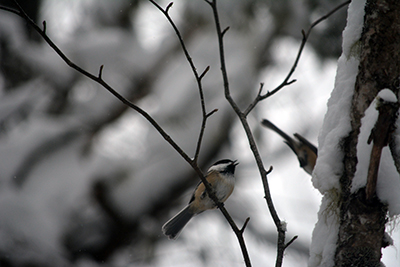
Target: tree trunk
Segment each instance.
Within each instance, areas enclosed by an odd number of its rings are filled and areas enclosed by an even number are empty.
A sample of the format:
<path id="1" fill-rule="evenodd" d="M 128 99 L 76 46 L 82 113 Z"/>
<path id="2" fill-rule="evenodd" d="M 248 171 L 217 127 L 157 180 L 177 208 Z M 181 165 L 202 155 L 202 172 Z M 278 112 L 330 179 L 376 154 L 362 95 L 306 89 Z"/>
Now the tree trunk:
<path id="1" fill-rule="evenodd" d="M 389 87 L 397 96 L 399 91 L 400 59 L 400 0 L 368 0 L 365 7 L 364 26 L 360 41 L 360 61 L 351 110 L 351 121 L 352 131 L 342 144 L 345 153 L 344 162 L 345 171 L 341 179 L 341 202 L 339 235 L 336 252 L 335 261 L 335 266 L 379 266 L 381 257 L 381 249 L 385 228 L 387 208 L 375 195 L 368 201 L 364 188 L 355 193 L 350 192 L 352 181 L 355 174 L 357 162 L 357 145 L 361 124 L 361 120 L 365 112 L 380 90 Z"/>

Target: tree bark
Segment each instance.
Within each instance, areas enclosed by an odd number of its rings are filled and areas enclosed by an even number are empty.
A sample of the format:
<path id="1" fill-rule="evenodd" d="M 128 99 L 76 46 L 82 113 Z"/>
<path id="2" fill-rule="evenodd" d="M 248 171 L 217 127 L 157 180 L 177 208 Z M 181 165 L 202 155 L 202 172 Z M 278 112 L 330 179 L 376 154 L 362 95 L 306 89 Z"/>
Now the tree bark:
<path id="1" fill-rule="evenodd" d="M 347 138 L 343 139 L 342 147 L 345 153 L 344 162 L 344 172 L 341 178 L 341 202 L 339 234 L 335 259 L 335 266 L 379 266 L 381 257 L 381 250 L 385 229 L 387 210 L 386 205 L 380 202 L 375 193 L 371 199 L 366 198 L 365 188 L 353 194 L 350 191 L 357 164 L 357 145 L 361 124 L 361 118 L 381 89 L 388 88 L 398 95 L 399 88 L 400 60 L 400 1 L 394 0 L 367 0 L 365 8 L 364 25 L 359 47 L 360 63 L 352 102 L 351 119 L 352 130 Z"/>

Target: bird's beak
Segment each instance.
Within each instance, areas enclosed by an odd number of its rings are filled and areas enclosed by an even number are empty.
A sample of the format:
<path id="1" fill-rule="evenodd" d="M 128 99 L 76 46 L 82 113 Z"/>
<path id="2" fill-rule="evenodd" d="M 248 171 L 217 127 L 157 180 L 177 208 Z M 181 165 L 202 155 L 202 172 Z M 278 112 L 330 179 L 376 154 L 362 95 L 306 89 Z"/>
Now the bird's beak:
<path id="1" fill-rule="evenodd" d="M 232 164 L 234 166 L 236 166 L 240 163 L 236 160 L 234 160 Z"/>

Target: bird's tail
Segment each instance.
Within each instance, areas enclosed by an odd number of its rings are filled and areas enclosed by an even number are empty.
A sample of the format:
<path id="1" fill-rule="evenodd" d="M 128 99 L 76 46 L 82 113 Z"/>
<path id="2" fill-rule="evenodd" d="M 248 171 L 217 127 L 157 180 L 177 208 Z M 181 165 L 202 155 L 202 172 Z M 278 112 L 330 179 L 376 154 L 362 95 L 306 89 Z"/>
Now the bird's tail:
<path id="1" fill-rule="evenodd" d="M 162 226 L 162 230 L 164 234 L 165 235 L 170 239 L 175 239 L 177 238 L 184 227 L 195 214 L 191 211 L 190 212 L 189 206 L 187 206 L 183 209 L 176 215 L 168 221 Z"/>
<path id="2" fill-rule="evenodd" d="M 296 148 L 295 144 L 297 143 L 292 138 L 276 126 L 273 123 L 266 119 L 263 119 L 261 123 L 264 126 L 274 131 L 278 134 L 283 138 L 285 139 L 285 143 L 292 149 L 295 154 L 297 154 Z"/>

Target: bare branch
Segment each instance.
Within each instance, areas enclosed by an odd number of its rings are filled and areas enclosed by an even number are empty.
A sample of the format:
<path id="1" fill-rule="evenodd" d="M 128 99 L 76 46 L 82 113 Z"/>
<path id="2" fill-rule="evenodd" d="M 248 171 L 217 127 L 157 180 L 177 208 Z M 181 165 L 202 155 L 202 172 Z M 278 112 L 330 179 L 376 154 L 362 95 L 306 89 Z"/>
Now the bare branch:
<path id="1" fill-rule="evenodd" d="M 340 9 L 345 6 L 349 4 L 350 4 L 351 0 L 349 0 L 345 2 L 341 4 L 340 4 L 325 15 L 320 18 L 313 23 L 311 25 L 307 33 L 307 38 L 310 33 L 312 29 L 313 28 L 321 22 L 326 19 Z"/>
<path id="2" fill-rule="evenodd" d="M 188 62 L 191 67 L 197 82 L 200 96 L 203 118 L 201 127 L 198 139 L 196 150 L 193 162 L 196 166 L 206 125 L 207 118 L 209 117 L 217 111 L 217 109 L 215 109 L 209 113 L 206 112 L 204 97 L 201 80 L 208 71 L 209 70 L 209 66 L 205 69 L 201 75 L 199 75 L 191 57 L 186 47 L 182 37 L 177 27 L 170 16 L 169 16 L 168 12 L 163 10 L 159 5 L 152 0 L 149 0 L 152 4 L 156 6 L 165 16 L 173 28 L 180 42 L 185 55 Z M 247 250 L 243 237 L 243 233 L 237 226 L 230 215 L 224 207 L 223 203 L 221 203 L 215 195 L 211 186 L 206 180 L 204 176 L 199 176 L 204 184 L 209 195 L 221 211 L 235 233 L 238 239 L 240 246 L 242 250 L 246 266 L 251 266 L 251 265 Z M 224 30 L 224 34 L 229 28 L 229 27 Z"/>
<path id="3" fill-rule="evenodd" d="M 196 81 L 200 97 L 200 101 L 202 113 L 202 121 L 198 138 L 195 153 L 193 159 L 194 163 L 198 164 L 197 163 L 200 152 L 201 145 L 203 140 L 204 132 L 206 127 L 206 123 L 208 118 L 205 103 L 203 90 L 201 81 L 204 76 L 208 71 L 209 67 L 206 68 L 201 75 L 198 74 L 197 69 L 187 49 L 182 36 L 178 28 L 170 16 L 168 12 L 172 5 L 172 1 L 167 7 L 165 11 L 159 4 L 152 0 L 149 0 L 154 6 L 162 12 L 174 30 L 177 36 L 180 43 L 185 56 L 191 68 Z"/>
<path id="4" fill-rule="evenodd" d="M 312 28 L 316 26 L 320 22 L 328 17 L 336 11 L 350 2 L 350 1 L 342 4 L 326 15 L 312 24 L 306 34 L 303 34 L 303 38 L 297 55 L 292 67 L 283 82 L 279 86 L 263 95 L 261 95 L 263 85 L 261 85 L 258 93 L 255 99 L 243 113 L 231 96 L 225 60 L 223 37 L 226 30 L 221 30 L 217 6 L 217 0 L 205 1 L 211 5 L 213 11 L 215 24 L 218 38 L 221 70 L 224 88 L 225 97 L 239 118 L 246 133 L 250 148 L 253 154 L 259 170 L 264 189 L 265 197 L 271 216 L 273 219 L 278 233 L 276 266 L 282 266 L 284 253 L 286 248 L 285 239 L 285 234 L 286 230 L 277 213 L 273 203 L 268 184 L 267 176 L 272 170 L 272 166 L 267 173 L 265 169 L 253 135 L 246 118 L 251 111 L 260 101 L 273 95 L 286 86 L 295 82 L 295 80 L 290 80 L 290 79 L 296 68 L 305 45 Z M 242 248 L 246 264 L 250 264 L 247 253 L 246 248 Z"/>
<path id="5" fill-rule="evenodd" d="M 107 90 L 119 100 L 126 105 L 136 111 L 146 119 L 159 133 L 163 137 L 184 159 L 188 163 L 189 163 L 199 176 L 203 177 L 203 173 L 197 165 L 167 133 L 148 113 L 124 97 L 120 94 L 113 88 L 101 78 L 102 68 L 100 67 L 99 77 L 94 75 L 83 69 L 70 60 L 52 40 L 47 36 L 46 32 L 41 29 L 25 12 L 21 7 L 16 0 L 13 0 L 17 8 L 17 10 L 1 6 L 0 5 L 0 9 L 16 14 L 22 18 L 38 32 L 46 42 L 61 58 L 68 66 L 74 69 L 83 75 L 94 81 L 102 86 Z"/>
<path id="6" fill-rule="evenodd" d="M 263 165 L 261 157 L 258 151 L 257 146 L 249 125 L 247 121 L 244 113 L 242 113 L 238 106 L 231 96 L 230 91 L 227 70 L 225 61 L 225 57 L 223 37 L 223 32 L 225 32 L 221 30 L 217 5 L 217 1 L 213 0 L 210 4 L 213 11 L 215 26 L 216 28 L 219 46 L 219 51 L 221 70 L 222 77 L 223 81 L 224 91 L 225 97 L 239 118 L 246 133 L 252 153 L 253 152 L 261 177 L 264 186 L 264 190 L 269 209 L 275 223 L 275 224 L 279 230 L 280 224 L 281 226 L 280 220 L 277 214 L 273 204 L 272 199 L 270 195 L 268 182 L 266 178 L 267 174 Z M 246 266 L 251 266 L 251 262 L 243 238 L 243 233 L 239 230 L 238 232 L 234 227 L 233 229 L 240 243 L 242 252 L 245 262 Z"/>
<path id="7" fill-rule="evenodd" d="M 271 96 L 276 93 L 281 89 L 286 86 L 289 85 L 295 81 L 296 80 L 289 82 L 289 81 L 297 66 L 303 51 L 305 45 L 313 28 L 321 22 L 326 19 L 333 14 L 338 10 L 347 5 L 352 1 L 346 1 L 335 8 L 311 24 L 309 28 L 305 34 L 303 29 L 302 32 L 303 37 L 295 60 L 289 72 L 283 82 L 270 92 L 262 96 L 261 99 L 262 100 Z"/>
<path id="8" fill-rule="evenodd" d="M 264 83 L 260 83 L 259 91 L 258 92 L 256 97 L 253 101 L 244 112 L 243 112 L 246 117 L 250 113 L 260 100 L 262 92 L 264 85 Z"/>
<path id="9" fill-rule="evenodd" d="M 211 6 L 213 10 L 215 24 L 217 32 L 219 47 L 221 71 L 224 87 L 225 97 L 238 116 L 246 133 L 250 147 L 256 161 L 260 174 L 263 183 L 266 202 L 277 229 L 278 235 L 278 244 L 276 262 L 276 266 L 282 266 L 283 260 L 284 252 L 288 245 L 293 242 L 295 238 L 287 244 L 285 244 L 285 234 L 286 230 L 284 225 L 279 218 L 273 203 L 268 184 L 267 175 L 272 171 L 272 167 L 266 172 L 250 127 L 247 121 L 246 117 L 257 104 L 260 101 L 276 93 L 282 88 L 295 82 L 295 79 L 290 80 L 291 77 L 296 68 L 305 45 L 312 28 L 340 8 L 349 3 L 347 2 L 341 5 L 311 25 L 309 30 L 305 33 L 296 58 L 292 67 L 288 74 L 282 83 L 272 91 L 262 95 L 263 84 L 260 85 L 259 91 L 255 99 L 244 112 L 240 110 L 235 101 L 231 97 L 225 60 L 223 37 L 227 29 L 221 31 L 217 7 L 217 0 L 207 1 Z"/>
<path id="10" fill-rule="evenodd" d="M 297 81 L 294 79 L 289 81 L 291 77 L 296 69 L 306 43 L 313 28 L 321 22 L 326 19 L 344 6 L 348 5 L 352 1 L 346 1 L 336 7 L 325 15 L 318 19 L 310 25 L 310 26 L 306 33 L 304 30 L 301 31 L 302 35 L 302 41 L 299 48 L 297 55 L 293 64 L 287 75 L 281 84 L 280 83 L 277 87 L 263 95 L 257 95 L 253 102 L 249 106 L 244 113 L 245 113 L 246 117 L 259 102 L 273 95 L 278 92 L 283 88 Z"/>

